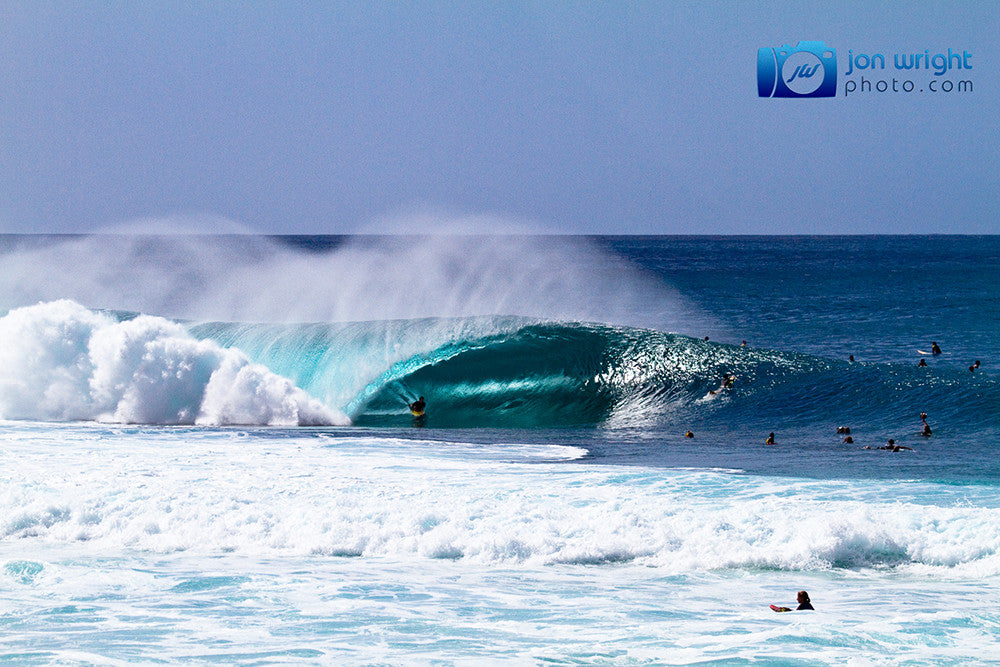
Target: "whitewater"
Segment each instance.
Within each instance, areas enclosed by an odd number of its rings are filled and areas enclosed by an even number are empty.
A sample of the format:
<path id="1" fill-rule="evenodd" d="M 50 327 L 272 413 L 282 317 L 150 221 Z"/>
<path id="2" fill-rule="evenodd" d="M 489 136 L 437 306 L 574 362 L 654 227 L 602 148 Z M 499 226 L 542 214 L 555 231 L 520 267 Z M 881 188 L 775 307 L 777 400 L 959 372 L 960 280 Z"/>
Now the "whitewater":
<path id="1" fill-rule="evenodd" d="M 430 663 L 681 664 L 965 664 L 1000 660 L 999 400 L 999 237 L 296 237 L 128 237 L 4 237 L 0 254 L 0 660 L 21 664 L 221 663 L 228 664 Z M 817 611 L 774 614 L 768 604 L 793 605 L 797 590 L 808 590 Z M 428 418 L 416 421 L 406 406 L 417 396 L 427 396 Z M 890 437 L 912 449 L 894 453 L 877 449 Z M 934 339 L 945 354 L 922 356 Z M 920 435 L 923 411 L 935 432 Z"/>

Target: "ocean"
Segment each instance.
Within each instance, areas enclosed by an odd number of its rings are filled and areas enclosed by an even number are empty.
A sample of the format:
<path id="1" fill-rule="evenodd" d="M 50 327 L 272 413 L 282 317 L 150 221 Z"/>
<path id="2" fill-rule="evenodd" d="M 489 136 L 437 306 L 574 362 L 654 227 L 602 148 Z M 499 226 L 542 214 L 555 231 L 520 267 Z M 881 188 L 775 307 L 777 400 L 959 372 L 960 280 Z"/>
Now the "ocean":
<path id="1" fill-rule="evenodd" d="M 1000 236 L 713 237 L 100 235 L 7 236 L 0 241 L 0 662 L 16 664 L 962 664 L 1000 662 Z M 807 591 L 816 610 L 774 613 L 768 605 L 795 607 L 799 590 Z M 426 416 L 413 417 L 407 404 L 426 398 Z"/>

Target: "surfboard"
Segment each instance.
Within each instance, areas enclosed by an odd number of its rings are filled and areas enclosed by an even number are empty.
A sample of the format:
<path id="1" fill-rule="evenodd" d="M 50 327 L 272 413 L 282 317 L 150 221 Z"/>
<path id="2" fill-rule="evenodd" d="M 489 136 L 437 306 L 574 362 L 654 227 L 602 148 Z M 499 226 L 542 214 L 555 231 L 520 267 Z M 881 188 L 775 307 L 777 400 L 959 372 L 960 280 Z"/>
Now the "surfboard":
<path id="1" fill-rule="evenodd" d="M 778 612 L 787 612 L 792 611 L 791 608 L 785 607 L 780 607 L 776 605 L 772 604 L 771 603 L 770 607 L 773 611 Z"/>
<path id="2" fill-rule="evenodd" d="M 934 353 L 925 351 L 919 350 L 917 350 L 917 353 L 921 355 L 931 355 Z"/>

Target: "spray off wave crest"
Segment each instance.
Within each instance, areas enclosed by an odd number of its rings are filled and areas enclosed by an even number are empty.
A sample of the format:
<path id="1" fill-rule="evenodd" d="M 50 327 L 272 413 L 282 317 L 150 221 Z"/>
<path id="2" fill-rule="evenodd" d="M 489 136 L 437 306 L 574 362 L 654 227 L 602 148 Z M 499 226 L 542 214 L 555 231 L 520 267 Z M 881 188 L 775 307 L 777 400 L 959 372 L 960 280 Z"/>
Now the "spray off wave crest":
<path id="1" fill-rule="evenodd" d="M 124 321 L 89 310 L 72 301 L 62 300 L 12 310 L 0 319 L 0 418 L 55 420 L 92 420 L 123 423 L 224 425 L 229 424 L 294 425 L 348 424 L 346 416 L 326 407 L 287 380 L 254 363 L 236 349 L 225 349 L 210 341 L 200 341 L 190 336 L 182 326 L 159 317 L 143 315 Z"/>
<path id="2" fill-rule="evenodd" d="M 146 313 L 181 320 L 278 323 L 371 321 L 403 319 L 517 315 L 548 320 L 605 322 L 675 331 L 714 329 L 703 314 L 678 292 L 615 253 L 585 238 L 533 236 L 370 236 L 287 239 L 245 235 L 207 236 L 108 235 L 101 236 L 0 238 L 0 310 L 67 298 L 92 308 Z"/>

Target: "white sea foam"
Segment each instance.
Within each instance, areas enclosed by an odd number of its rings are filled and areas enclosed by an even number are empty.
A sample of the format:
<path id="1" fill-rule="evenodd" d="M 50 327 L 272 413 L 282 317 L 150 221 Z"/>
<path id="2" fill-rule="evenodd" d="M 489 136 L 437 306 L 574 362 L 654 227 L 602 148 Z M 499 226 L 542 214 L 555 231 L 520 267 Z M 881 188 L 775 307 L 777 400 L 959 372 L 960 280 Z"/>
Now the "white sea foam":
<path id="1" fill-rule="evenodd" d="M 0 577 L 6 632 L 0 641 L 3 651 L 51 662 L 399 663 L 424 662 L 687 663 L 785 661 L 802 655 L 819 664 L 965 664 L 1000 659 L 994 604 L 998 589 L 997 496 L 990 487 L 763 478 L 721 470 L 675 470 L 536 462 L 560 455 L 559 446 L 446 442 L 289 430 L 2 422 L 0 426 Z M 802 588 L 810 592 L 817 612 L 773 614 L 767 603 L 790 604 Z"/>
<path id="2" fill-rule="evenodd" d="M 181 326 L 159 317 L 141 316 L 122 323 L 66 299 L 12 310 L 0 320 L 0 419 L 85 420 L 148 424 L 243 424 L 302 425 L 347 423 L 347 417 L 327 408 L 287 380 L 250 361 L 240 351 L 193 339 Z"/>
<path id="3" fill-rule="evenodd" d="M 18 465 L 19 477 L 5 484 L 0 504 L 6 511 L 0 526 L 1 538 L 33 545 L 85 544 L 102 554 L 128 549 L 154 553 L 242 554 L 250 557 L 291 556 L 349 556 L 398 560 L 455 559 L 470 563 L 516 567 L 637 563 L 672 574 L 747 569 L 790 571 L 928 568 L 939 573 L 1000 574 L 1000 540 L 995 529 L 996 508 L 986 503 L 931 507 L 917 500 L 901 500 L 906 485 L 883 485 L 884 496 L 867 491 L 862 483 L 774 482 L 730 473 L 638 470 L 575 464 L 515 463 L 525 452 L 492 444 L 493 457 L 455 456 L 455 445 L 437 448 L 434 442 L 361 438 L 252 438 L 236 432 L 104 434 L 98 439 L 75 439 L 94 432 L 60 427 L 33 444 L 21 439 L 2 440 L 4 467 Z M 56 446 L 61 454 L 55 464 L 50 454 Z"/>

